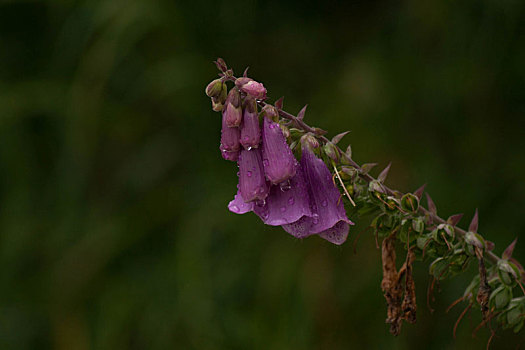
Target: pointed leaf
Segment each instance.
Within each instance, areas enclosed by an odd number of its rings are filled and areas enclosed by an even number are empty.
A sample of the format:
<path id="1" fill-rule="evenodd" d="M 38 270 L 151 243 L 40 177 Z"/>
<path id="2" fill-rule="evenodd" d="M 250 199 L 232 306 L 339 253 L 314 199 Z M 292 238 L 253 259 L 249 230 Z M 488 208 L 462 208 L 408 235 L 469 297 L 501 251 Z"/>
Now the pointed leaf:
<path id="1" fill-rule="evenodd" d="M 361 172 L 364 174 L 366 174 L 378 164 L 376 163 L 366 163 L 361 166 Z"/>
<path id="2" fill-rule="evenodd" d="M 463 214 L 456 214 L 451 216 L 447 219 L 447 223 L 448 223 L 453 226 L 456 226 L 459 222 L 463 216 Z"/>
<path id="3" fill-rule="evenodd" d="M 344 132 L 343 132 L 337 135 L 332 138 L 332 143 L 337 144 L 344 136 L 350 132 L 351 131 L 346 131 Z"/>
<path id="4" fill-rule="evenodd" d="M 380 173 L 378 177 L 378 181 L 382 182 L 383 184 L 386 179 L 391 166 L 391 161 L 386 168 Z"/>
<path id="5" fill-rule="evenodd" d="M 348 146 L 345 153 L 346 153 L 346 154 L 351 160 L 352 156 L 352 150 L 351 145 L 348 145 Z"/>
<path id="6" fill-rule="evenodd" d="M 426 184 L 423 184 L 422 186 L 417 189 L 413 194 L 417 196 L 419 200 L 421 200 L 424 190 L 426 186 Z"/>
<path id="7" fill-rule="evenodd" d="M 502 258 L 506 260 L 510 259 L 512 257 L 513 251 L 515 247 L 517 240 L 517 238 L 515 238 L 511 244 L 507 247 L 503 253 Z"/>
<path id="8" fill-rule="evenodd" d="M 298 112 L 297 117 L 297 119 L 301 120 L 303 119 L 308 105 L 306 105 Z"/>
<path id="9" fill-rule="evenodd" d="M 250 66 L 246 67 L 245 71 L 244 69 L 243 77 L 247 77 L 248 72 L 249 68 L 249 67 Z"/>
<path id="10" fill-rule="evenodd" d="M 283 104 L 284 96 L 280 98 L 275 102 L 274 106 L 279 110 L 282 110 L 283 106 Z"/>
<path id="11" fill-rule="evenodd" d="M 477 232 L 478 228 L 478 210 L 476 209 L 474 216 L 469 226 L 469 231 L 472 232 Z"/>
<path id="12" fill-rule="evenodd" d="M 428 210 L 435 215 L 437 215 L 437 209 L 432 199 L 428 193 L 426 193 L 427 200 Z"/>

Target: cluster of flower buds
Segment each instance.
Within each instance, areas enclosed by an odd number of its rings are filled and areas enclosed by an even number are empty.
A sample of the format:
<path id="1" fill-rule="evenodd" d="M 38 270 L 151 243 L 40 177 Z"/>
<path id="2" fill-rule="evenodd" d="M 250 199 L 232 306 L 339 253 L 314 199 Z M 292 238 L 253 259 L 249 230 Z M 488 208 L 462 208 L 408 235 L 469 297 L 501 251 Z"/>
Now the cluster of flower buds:
<path id="1" fill-rule="evenodd" d="M 246 77 L 235 79 L 235 86 L 228 92 L 224 80 L 218 79 L 210 83 L 206 89 L 206 94 L 212 98 L 213 109 L 222 112 L 222 124 L 220 149 L 223 159 L 238 162 L 239 176 L 238 192 L 228 206 L 229 210 L 238 215 L 253 211 L 266 225 L 281 226 L 287 232 L 298 238 L 304 238 L 314 234 L 338 245 L 342 244 L 348 236 L 349 226 L 353 224 L 347 217 L 341 195 L 333 180 L 332 175 L 325 163 L 315 155 L 315 150 L 321 146 L 313 134 L 306 134 L 301 139 L 301 158 L 298 162 L 287 141 L 289 133 L 285 127 L 281 125 L 277 108 L 269 104 L 261 103 L 266 97 L 266 90 L 262 84 Z M 258 103 L 264 106 L 259 114 Z"/>

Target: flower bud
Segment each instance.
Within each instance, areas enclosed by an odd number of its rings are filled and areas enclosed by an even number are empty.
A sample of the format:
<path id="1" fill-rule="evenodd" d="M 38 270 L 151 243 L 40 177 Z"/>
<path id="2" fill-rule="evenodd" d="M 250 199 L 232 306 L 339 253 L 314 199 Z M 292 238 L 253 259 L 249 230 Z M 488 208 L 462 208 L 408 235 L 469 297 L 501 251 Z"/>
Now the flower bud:
<path id="1" fill-rule="evenodd" d="M 216 112 L 220 112 L 223 111 L 224 106 L 217 98 L 213 97 L 211 98 L 212 104 L 212 110 Z"/>
<path id="2" fill-rule="evenodd" d="M 219 79 L 215 79 L 206 86 L 205 92 L 208 97 L 218 97 L 221 93 L 223 89 L 223 82 Z"/>
<path id="3" fill-rule="evenodd" d="M 286 125 L 282 125 L 281 123 L 280 127 L 282 131 L 285 138 L 286 139 L 288 139 L 290 136 L 290 131 Z"/>
<path id="4" fill-rule="evenodd" d="M 257 148 L 259 145 L 261 136 L 256 102 L 254 98 L 250 96 L 247 96 L 244 102 L 243 117 L 243 122 L 240 130 L 241 130 L 240 142 L 243 146 L 245 148 L 249 150 L 252 148 Z"/>
<path id="5" fill-rule="evenodd" d="M 311 133 L 307 133 L 301 137 L 301 144 L 308 147 L 310 149 L 318 148 L 320 146 L 318 141 L 316 137 L 312 134 Z"/>
<path id="6" fill-rule="evenodd" d="M 225 104 L 225 102 L 227 98 L 228 91 L 227 89 L 227 85 L 224 83 L 222 83 L 222 87 L 221 92 L 218 97 L 216 97 L 220 103 Z"/>
<path id="7" fill-rule="evenodd" d="M 278 114 L 277 110 L 274 106 L 267 104 L 262 108 L 262 110 L 263 116 L 271 121 L 276 122 L 278 122 Z"/>
<path id="8" fill-rule="evenodd" d="M 336 146 L 332 143 L 331 142 L 327 142 L 324 146 L 324 151 L 327 156 L 331 159 L 337 162 L 339 159 L 340 155 L 339 151 Z"/>
<path id="9" fill-rule="evenodd" d="M 245 93 L 253 97 L 258 100 L 262 100 L 266 99 L 266 89 L 263 84 L 255 81 L 249 78 L 244 77 L 242 78 L 238 78 L 235 83 L 238 88 Z"/>
<path id="10" fill-rule="evenodd" d="M 242 116 L 241 99 L 240 94 L 238 90 L 234 88 L 230 90 L 230 91 L 225 102 L 224 112 L 226 125 L 229 127 L 239 127 L 242 121 Z"/>

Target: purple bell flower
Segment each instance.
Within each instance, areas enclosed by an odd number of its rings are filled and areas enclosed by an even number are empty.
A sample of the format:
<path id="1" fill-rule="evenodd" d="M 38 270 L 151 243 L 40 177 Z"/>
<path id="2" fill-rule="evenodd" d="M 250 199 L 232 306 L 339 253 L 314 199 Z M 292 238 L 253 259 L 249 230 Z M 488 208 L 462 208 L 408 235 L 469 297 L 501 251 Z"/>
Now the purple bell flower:
<path id="1" fill-rule="evenodd" d="M 239 169 L 239 188 L 242 198 L 246 202 L 250 202 L 258 200 L 263 200 L 267 197 L 269 190 L 264 175 L 261 152 L 258 148 L 250 150 L 241 150 L 238 161 Z"/>
<path id="2" fill-rule="evenodd" d="M 264 169 L 267 179 L 273 184 L 279 184 L 293 177 L 296 172 L 297 162 L 287 142 L 278 123 L 272 121 L 266 117 L 264 119 L 262 137 L 263 159 Z"/>
<path id="3" fill-rule="evenodd" d="M 247 96 L 244 102 L 243 116 L 243 120 L 241 128 L 240 142 L 244 148 L 249 149 L 258 147 L 261 139 L 259 121 L 256 102 L 254 98 L 250 96 Z"/>
<path id="4" fill-rule="evenodd" d="M 300 164 L 306 180 L 308 184 L 308 191 L 310 198 L 310 207 L 312 214 L 311 216 L 304 216 L 299 220 L 291 224 L 283 225 L 283 229 L 297 238 L 303 238 L 313 234 L 319 234 L 319 236 L 335 244 L 341 245 L 347 238 L 350 225 L 354 224 L 347 218 L 340 192 L 334 183 L 330 172 L 326 165 L 322 160 L 317 158 L 307 145 L 303 145 L 302 150 L 302 158 Z"/>
<path id="5" fill-rule="evenodd" d="M 265 224 L 273 226 L 279 226 L 296 222 L 304 216 L 311 216 L 311 212 L 307 187 L 308 187 L 302 172 L 299 168 L 295 176 L 290 179 L 289 186 L 285 187 L 277 185 L 271 186 L 269 194 L 264 204 L 259 203 L 255 203 L 253 210 L 262 220 Z"/>
<path id="6" fill-rule="evenodd" d="M 224 151 L 231 152 L 235 152 L 239 151 L 240 147 L 240 132 L 239 128 L 235 127 L 228 127 L 226 123 L 226 114 L 227 113 L 223 112 L 222 120 L 221 139 L 221 146 L 220 144 L 221 153 Z M 230 160 L 228 156 L 228 158 L 223 156 L 223 158 Z"/>

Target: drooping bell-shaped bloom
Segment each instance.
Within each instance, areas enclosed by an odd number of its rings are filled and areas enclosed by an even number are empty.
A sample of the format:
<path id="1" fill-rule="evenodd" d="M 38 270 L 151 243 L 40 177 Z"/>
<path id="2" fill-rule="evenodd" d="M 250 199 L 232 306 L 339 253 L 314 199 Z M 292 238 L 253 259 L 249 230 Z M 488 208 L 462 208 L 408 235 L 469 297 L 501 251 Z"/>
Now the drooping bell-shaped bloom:
<path id="1" fill-rule="evenodd" d="M 257 105 L 255 100 L 252 96 L 247 96 L 244 102 L 243 111 L 243 121 L 241 127 L 240 142 L 244 148 L 249 149 L 258 147 L 260 143 L 261 135 L 257 110 Z"/>
<path id="2" fill-rule="evenodd" d="M 278 184 L 288 180 L 294 176 L 296 172 L 297 162 L 288 144 L 278 123 L 271 121 L 268 117 L 264 117 L 262 136 L 263 159 L 264 169 L 267 179 L 273 184 Z"/>
<path id="3" fill-rule="evenodd" d="M 265 224 L 273 226 L 279 226 L 293 223 L 305 216 L 311 216 L 310 202 L 306 182 L 302 171 L 298 169 L 295 176 L 291 178 L 286 186 L 273 185 L 270 189 L 270 192 L 264 204 L 259 203 L 255 203 L 253 210 L 262 220 Z"/>
<path id="4" fill-rule="evenodd" d="M 258 200 L 263 200 L 268 196 L 269 189 L 265 179 L 260 148 L 249 150 L 241 149 L 238 162 L 239 168 L 239 188 L 242 198 L 246 202 L 250 202 Z"/>
<path id="5" fill-rule="evenodd" d="M 231 160 L 237 160 L 237 154 L 240 148 L 240 129 L 237 127 L 228 127 L 226 123 L 226 119 L 225 112 L 223 112 L 222 120 L 221 139 L 220 149 L 224 159 Z M 229 152 L 231 153 L 224 153 Z"/>
<path id="6" fill-rule="evenodd" d="M 342 244 L 346 239 L 348 235 L 349 225 L 354 224 L 347 218 L 340 192 L 332 180 L 332 176 L 326 165 L 322 160 L 317 158 L 307 145 L 303 145 L 302 150 L 301 168 L 304 173 L 307 184 L 310 201 L 311 216 L 305 216 L 299 220 L 291 224 L 283 225 L 283 229 L 296 237 L 301 238 L 314 234 L 318 234 L 323 238 L 335 244 Z"/>
<path id="7" fill-rule="evenodd" d="M 237 127 L 241 125 L 242 119 L 242 113 L 241 98 L 239 90 L 236 88 L 232 88 L 229 93 L 224 104 L 223 114 L 227 127 Z"/>

